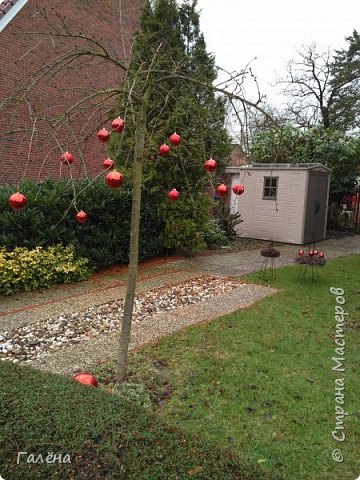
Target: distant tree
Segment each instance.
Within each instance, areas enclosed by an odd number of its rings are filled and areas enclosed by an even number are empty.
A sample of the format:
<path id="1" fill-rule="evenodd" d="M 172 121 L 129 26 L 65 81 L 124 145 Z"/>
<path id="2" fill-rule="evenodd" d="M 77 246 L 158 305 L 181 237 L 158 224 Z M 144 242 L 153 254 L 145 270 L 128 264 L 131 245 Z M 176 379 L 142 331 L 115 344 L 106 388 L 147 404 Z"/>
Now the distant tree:
<path id="1" fill-rule="evenodd" d="M 329 112 L 334 99 L 334 89 L 331 84 L 331 55 L 330 50 L 320 53 L 318 52 L 316 44 L 314 43 L 298 51 L 298 59 L 289 61 L 287 68 L 287 75 L 283 78 L 278 80 L 278 84 L 284 85 L 283 93 L 289 97 L 287 105 L 288 120 L 295 123 L 301 127 L 308 127 L 322 123 L 325 128 L 331 127 L 332 123 Z"/>
<path id="2" fill-rule="evenodd" d="M 325 128 L 332 128 L 346 132 L 354 131 L 360 127 L 360 37 L 355 29 L 352 36 L 346 38 L 349 48 L 336 51 L 333 57 L 330 50 L 319 52 L 315 44 L 303 47 L 297 59 L 289 62 L 286 76 L 277 82 L 284 86 L 284 94 L 288 96 L 287 109 L 287 119 L 299 126 L 307 128 L 321 123 Z"/>
<path id="3" fill-rule="evenodd" d="M 289 125 L 282 128 L 275 128 L 260 132 L 254 137 L 251 150 L 251 154 L 255 161 L 263 163 L 322 163 L 332 170 L 330 196 L 330 201 L 340 201 L 344 196 L 356 193 L 357 177 L 356 167 L 360 164 L 360 140 L 331 129 L 327 129 L 322 126 L 315 126 L 304 131 L 298 128 Z"/>
<path id="4" fill-rule="evenodd" d="M 360 129 L 360 36 L 355 29 L 351 36 L 347 37 L 348 49 L 337 50 L 331 65 L 331 73 L 332 77 L 330 83 L 334 93 L 330 110 L 334 126 L 341 131 L 355 131 Z"/>

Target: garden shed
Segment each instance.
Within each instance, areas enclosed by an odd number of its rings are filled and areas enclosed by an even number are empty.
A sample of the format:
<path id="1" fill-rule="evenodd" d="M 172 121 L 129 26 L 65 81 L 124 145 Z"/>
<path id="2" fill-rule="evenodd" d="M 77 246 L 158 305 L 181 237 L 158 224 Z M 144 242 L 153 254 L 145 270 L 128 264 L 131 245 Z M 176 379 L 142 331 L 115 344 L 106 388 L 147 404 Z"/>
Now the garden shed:
<path id="1" fill-rule="evenodd" d="M 245 190 L 242 195 L 236 196 L 231 189 L 230 206 L 232 213 L 239 212 L 243 220 L 237 227 L 238 235 L 242 237 L 278 241 L 288 243 L 301 244 L 320 241 L 326 237 L 326 224 L 331 170 L 320 163 L 307 163 L 303 164 L 255 164 L 244 166 L 229 166 L 225 170 L 231 179 L 231 187 L 238 183 L 244 184 Z"/>

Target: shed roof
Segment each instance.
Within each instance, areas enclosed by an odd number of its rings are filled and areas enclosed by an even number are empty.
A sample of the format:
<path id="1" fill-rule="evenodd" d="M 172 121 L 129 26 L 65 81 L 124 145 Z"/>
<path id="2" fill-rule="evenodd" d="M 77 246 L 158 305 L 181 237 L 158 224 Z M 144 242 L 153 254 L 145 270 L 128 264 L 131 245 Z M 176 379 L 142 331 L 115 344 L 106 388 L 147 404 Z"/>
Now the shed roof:
<path id="1" fill-rule="evenodd" d="M 327 172 L 333 171 L 321 163 L 290 163 L 286 164 L 282 163 L 254 163 L 254 164 L 243 166 L 233 166 L 225 167 L 225 173 L 239 173 L 239 171 L 248 170 L 278 170 L 276 171 L 285 170 L 313 170 Z"/>

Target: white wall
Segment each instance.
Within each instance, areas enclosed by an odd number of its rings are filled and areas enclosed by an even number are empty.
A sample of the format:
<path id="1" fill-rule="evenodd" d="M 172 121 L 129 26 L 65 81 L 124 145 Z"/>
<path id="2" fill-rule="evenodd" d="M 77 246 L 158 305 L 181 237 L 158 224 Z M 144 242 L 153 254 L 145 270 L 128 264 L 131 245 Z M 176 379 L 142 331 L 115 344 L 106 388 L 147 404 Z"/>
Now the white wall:
<path id="1" fill-rule="evenodd" d="M 258 169 L 251 170 L 247 169 L 236 175 L 232 175 L 232 186 L 236 183 L 242 183 L 245 188 L 244 193 L 238 197 L 231 191 L 230 205 L 233 212 L 239 211 L 244 221 L 237 227 L 238 234 L 243 237 L 280 241 L 299 244 L 303 242 L 303 233 L 305 209 L 305 200 L 307 192 L 307 170 L 289 169 L 284 170 Z M 263 199 L 264 176 L 279 177 L 278 183 L 277 200 L 272 200 Z"/>

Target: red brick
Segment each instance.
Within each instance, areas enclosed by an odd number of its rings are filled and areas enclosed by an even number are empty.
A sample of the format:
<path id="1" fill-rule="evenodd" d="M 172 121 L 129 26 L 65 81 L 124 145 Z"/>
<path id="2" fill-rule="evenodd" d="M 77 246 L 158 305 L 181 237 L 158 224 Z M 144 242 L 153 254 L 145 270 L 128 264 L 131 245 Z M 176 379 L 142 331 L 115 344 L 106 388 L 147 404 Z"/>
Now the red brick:
<path id="1" fill-rule="evenodd" d="M 75 43 L 84 48 L 84 42 L 51 37 L 49 25 L 39 10 L 42 6 L 51 25 L 59 25 L 59 15 L 63 18 L 72 31 L 96 38 L 106 47 L 110 54 L 115 55 L 122 61 L 128 58 L 133 35 L 138 28 L 141 8 L 146 0 L 114 0 L 103 2 L 92 0 L 74 0 L 63 2 L 56 0 L 30 0 L 0 34 L 0 104 L 11 97 L 15 91 L 28 84 L 37 72 L 60 54 L 73 49 Z M 68 176 L 69 167 L 60 163 L 61 149 L 53 139 L 49 129 L 41 128 L 41 133 L 34 133 L 32 141 L 32 149 L 29 149 L 33 119 L 37 117 L 46 116 L 57 117 L 86 94 L 98 89 L 116 87 L 120 85 L 123 78 L 122 73 L 112 65 L 95 60 L 80 68 L 78 62 L 67 71 L 63 71 L 54 78 L 39 82 L 28 96 L 29 103 L 23 103 L 17 110 L 12 106 L 0 111 L 0 183 L 16 183 L 23 178 L 42 180 L 49 176 L 58 179 L 60 174 Z M 93 108 L 83 114 L 74 122 L 74 136 L 65 129 L 59 132 L 58 139 L 63 149 L 71 151 L 77 159 L 73 166 L 73 175 L 76 177 L 88 175 L 92 177 L 102 172 L 102 160 L 107 156 L 105 147 L 99 143 L 96 137 L 96 130 L 107 121 L 109 103 L 102 105 L 101 113 Z M 84 166 L 80 162 L 80 150 L 84 153 Z M 87 141 L 82 141 L 83 132 L 90 136 Z M 122 8 L 121 15 L 119 10 L 120 4 Z M 75 142 L 80 142 L 79 149 Z M 12 129 L 15 133 L 7 133 Z"/>

